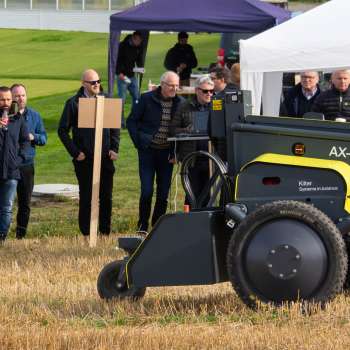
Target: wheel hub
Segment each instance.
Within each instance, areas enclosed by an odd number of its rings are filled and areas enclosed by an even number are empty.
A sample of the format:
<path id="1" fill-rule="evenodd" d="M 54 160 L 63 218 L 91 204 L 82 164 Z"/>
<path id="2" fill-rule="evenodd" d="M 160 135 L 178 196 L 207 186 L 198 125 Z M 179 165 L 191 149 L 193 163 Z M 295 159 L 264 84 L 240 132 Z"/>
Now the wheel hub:
<path id="1" fill-rule="evenodd" d="M 328 256 L 324 245 L 319 235 L 312 228 L 300 221 L 291 219 L 278 219 L 263 223 L 257 227 L 245 249 L 242 263 L 245 270 L 251 287 L 263 299 L 279 302 L 285 300 L 296 300 L 299 298 L 307 299 L 314 294 L 322 283 L 326 275 L 328 263 Z"/>
<path id="2" fill-rule="evenodd" d="M 299 251 L 294 247 L 286 244 L 284 245 L 280 245 L 275 247 L 269 251 L 266 258 L 268 270 L 270 274 L 276 278 L 283 280 L 290 279 L 294 277 L 298 272 L 300 268 L 301 262 L 301 255 Z"/>

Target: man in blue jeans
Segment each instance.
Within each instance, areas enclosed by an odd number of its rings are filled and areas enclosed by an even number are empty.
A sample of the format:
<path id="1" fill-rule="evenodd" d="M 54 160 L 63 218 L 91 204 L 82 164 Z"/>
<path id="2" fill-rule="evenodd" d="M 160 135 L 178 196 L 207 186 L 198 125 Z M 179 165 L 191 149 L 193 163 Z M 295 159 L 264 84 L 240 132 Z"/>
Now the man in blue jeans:
<path id="1" fill-rule="evenodd" d="M 123 100 L 122 127 L 125 127 L 124 110 L 124 105 L 128 90 L 132 98 L 132 104 L 134 105 L 137 101 L 140 95 L 139 90 L 138 82 L 136 78 L 133 70 L 135 66 L 142 67 L 143 56 L 142 37 L 140 32 L 136 31 L 131 35 L 127 35 L 124 40 L 120 43 L 116 68 L 117 83 L 118 89 L 118 97 Z"/>
<path id="2" fill-rule="evenodd" d="M 29 133 L 30 147 L 27 148 L 26 153 L 26 160 L 20 167 L 20 172 L 21 178 L 18 182 L 17 187 L 17 199 L 18 209 L 17 216 L 16 239 L 23 239 L 26 235 L 30 214 L 30 205 L 34 183 L 34 159 L 37 146 L 44 146 L 47 141 L 47 135 L 40 114 L 32 108 L 27 107 L 27 95 L 25 86 L 21 84 L 15 84 L 11 86 L 12 97 L 17 103 L 21 117 L 25 120 Z"/>
<path id="3" fill-rule="evenodd" d="M 25 149 L 29 144 L 29 139 L 28 130 L 23 119 L 12 111 L 12 96 L 10 88 L 3 86 L 0 89 L 0 172 L 0 243 L 3 244 L 7 236 L 12 218 L 12 212 L 13 202 L 16 192 L 17 182 L 20 177 L 18 165 L 24 161 L 25 157 Z"/>
<path id="4" fill-rule="evenodd" d="M 167 140 L 169 133 L 169 126 L 171 121 L 178 106 L 182 99 L 176 95 L 176 91 L 179 85 L 179 76 L 173 72 L 167 72 L 162 75 L 159 88 L 141 95 L 140 100 L 135 104 L 127 121 L 127 127 L 131 138 L 138 152 L 139 164 L 139 174 L 141 185 L 141 193 L 139 203 L 139 211 L 138 230 L 147 232 L 151 213 L 154 180 L 156 176 L 156 199 L 153 212 L 151 225 L 153 226 L 162 215 L 166 212 L 168 195 L 170 187 L 174 160 L 174 156 L 171 145 Z"/>

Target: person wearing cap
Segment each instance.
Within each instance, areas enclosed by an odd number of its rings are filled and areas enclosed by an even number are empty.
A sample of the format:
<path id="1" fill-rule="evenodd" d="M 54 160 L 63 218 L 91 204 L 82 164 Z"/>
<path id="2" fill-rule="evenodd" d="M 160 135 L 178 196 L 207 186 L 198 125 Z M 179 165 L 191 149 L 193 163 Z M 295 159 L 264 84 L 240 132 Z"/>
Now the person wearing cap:
<path id="1" fill-rule="evenodd" d="M 170 49 L 168 51 L 165 58 L 164 63 L 165 69 L 176 72 L 180 77 L 180 86 L 189 86 L 190 77 L 193 68 L 197 67 L 198 62 L 192 46 L 188 44 L 188 39 L 189 35 L 185 32 L 178 32 L 178 42 Z"/>

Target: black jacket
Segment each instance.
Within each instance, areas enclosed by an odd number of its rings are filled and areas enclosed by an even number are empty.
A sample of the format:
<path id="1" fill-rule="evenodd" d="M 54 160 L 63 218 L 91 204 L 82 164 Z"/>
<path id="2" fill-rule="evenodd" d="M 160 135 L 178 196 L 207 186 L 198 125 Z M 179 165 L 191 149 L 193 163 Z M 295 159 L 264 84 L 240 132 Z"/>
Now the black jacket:
<path id="1" fill-rule="evenodd" d="M 173 137 L 177 134 L 188 133 L 191 129 L 194 123 L 194 112 L 202 110 L 203 111 L 209 111 L 210 104 L 204 105 L 199 104 L 196 98 L 190 101 L 186 100 L 180 105 L 174 117 L 171 122 L 170 133 Z M 182 161 L 187 154 L 200 150 L 208 151 L 208 140 L 196 140 L 194 141 L 179 141 L 177 145 L 177 157 L 179 161 Z"/>
<path id="2" fill-rule="evenodd" d="M 127 35 L 124 40 L 120 43 L 119 47 L 117 63 L 116 68 L 116 74 L 118 75 L 121 73 L 129 77 L 133 77 L 134 75 L 133 69 L 135 66 L 135 62 L 138 67 L 143 67 L 143 59 L 142 55 L 143 51 L 143 46 L 141 45 L 136 47 L 132 43 L 131 39 L 132 35 Z"/>
<path id="3" fill-rule="evenodd" d="M 142 94 L 137 104 L 133 108 L 131 113 L 127 120 L 127 127 L 131 138 L 134 144 L 137 149 L 147 149 L 150 145 L 153 139 L 154 135 L 158 132 L 162 116 L 162 109 L 160 101 L 161 97 L 161 91 L 159 87 L 157 90 L 148 92 Z M 171 116 L 172 118 L 179 104 L 183 99 L 180 97 L 174 96 L 171 112 Z"/>
<path id="4" fill-rule="evenodd" d="M 289 91 L 282 105 L 280 114 L 283 116 L 294 117 L 303 117 L 304 114 L 311 111 L 313 105 L 316 99 L 319 95 L 321 91 L 320 90 L 319 86 L 317 86 L 317 90 L 314 96 L 308 100 L 304 95 L 302 91 L 302 87 L 300 83 L 299 83 Z"/>
<path id="5" fill-rule="evenodd" d="M 25 160 L 25 156 L 26 152 L 29 147 L 29 135 L 25 120 L 18 115 L 10 118 L 7 130 L 0 128 L 0 179 L 4 180 L 13 179 L 20 179 L 19 167 Z"/>
<path id="6" fill-rule="evenodd" d="M 170 49 L 168 51 L 165 58 L 164 64 L 165 68 L 172 71 L 177 72 L 177 69 L 181 63 L 184 63 L 188 66 L 179 74 L 180 80 L 184 80 L 189 79 L 193 68 L 197 67 L 197 60 L 192 46 L 188 44 L 184 44 L 184 45 L 177 43 Z"/>
<path id="7" fill-rule="evenodd" d="M 333 86 L 331 89 L 321 93 L 315 101 L 311 111 L 322 113 L 324 114 L 326 120 L 334 120 L 338 117 L 346 118 L 349 123 L 350 121 L 350 87 L 346 91 L 342 93 Z"/>
<path id="8" fill-rule="evenodd" d="M 78 156 L 80 152 L 83 152 L 88 159 L 93 159 L 94 150 L 95 130 L 92 128 L 78 128 L 78 108 L 79 98 L 85 98 L 84 89 L 82 86 L 77 93 L 77 94 L 66 101 L 62 115 L 59 124 L 58 131 L 58 135 L 68 152 L 74 159 Z M 119 147 L 120 133 L 120 129 L 103 129 L 102 154 L 102 159 L 109 158 L 109 151 L 118 152 Z M 72 138 L 70 135 L 70 131 L 72 128 Z"/>

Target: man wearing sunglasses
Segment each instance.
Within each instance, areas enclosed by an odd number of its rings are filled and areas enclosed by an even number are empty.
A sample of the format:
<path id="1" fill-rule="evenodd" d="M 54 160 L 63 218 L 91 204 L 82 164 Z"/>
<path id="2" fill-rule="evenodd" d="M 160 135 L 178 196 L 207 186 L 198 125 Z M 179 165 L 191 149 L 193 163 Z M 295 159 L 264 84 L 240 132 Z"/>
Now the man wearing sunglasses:
<path id="1" fill-rule="evenodd" d="M 171 145 L 167 140 L 169 133 L 169 125 L 182 98 L 176 95 L 176 91 L 179 86 L 179 77 L 176 73 L 168 71 L 161 76 L 159 89 L 142 94 L 138 103 L 134 106 L 130 115 L 127 120 L 127 127 L 131 138 L 138 152 L 139 164 L 139 173 L 141 185 L 141 192 L 139 204 L 139 211 L 138 230 L 148 232 L 149 220 L 151 212 L 154 182 L 156 176 L 156 198 L 151 221 L 152 226 L 156 223 L 160 216 L 166 213 L 167 206 L 167 202 L 171 181 L 174 159 L 173 151 Z"/>
<path id="2" fill-rule="evenodd" d="M 93 98 L 102 93 L 101 81 L 97 72 L 91 69 L 87 69 L 82 76 L 82 85 L 77 94 L 67 100 L 59 123 L 58 133 L 59 137 L 72 158 L 79 187 L 79 227 L 81 232 L 84 236 L 88 236 L 90 231 L 91 195 L 92 197 L 92 180 L 94 149 L 95 129 L 89 128 L 78 128 L 78 110 L 79 98 Z M 111 230 L 111 221 L 113 178 L 115 170 L 113 161 L 117 160 L 119 145 L 120 129 L 103 129 L 103 135 L 101 161 L 101 167 L 100 190 L 99 196 L 100 200 L 99 213 L 99 232 L 104 235 L 108 235 Z M 72 136 L 69 134 L 72 130 Z"/>
<path id="3" fill-rule="evenodd" d="M 214 83 L 209 76 L 202 76 L 195 81 L 195 95 L 193 100 L 186 100 L 178 109 L 171 123 L 170 131 L 172 135 L 191 133 L 194 123 L 195 112 L 209 112 L 211 99 L 214 93 Z M 189 176 L 195 197 L 198 197 L 209 178 L 209 170 L 208 159 L 197 158 L 196 163 L 189 169 Z M 197 151 L 208 151 L 208 140 L 192 140 L 190 141 L 183 141 L 179 142 L 177 148 L 178 148 L 177 159 L 181 161 L 190 153 Z M 188 198 L 185 199 L 185 204 L 189 204 Z"/>

